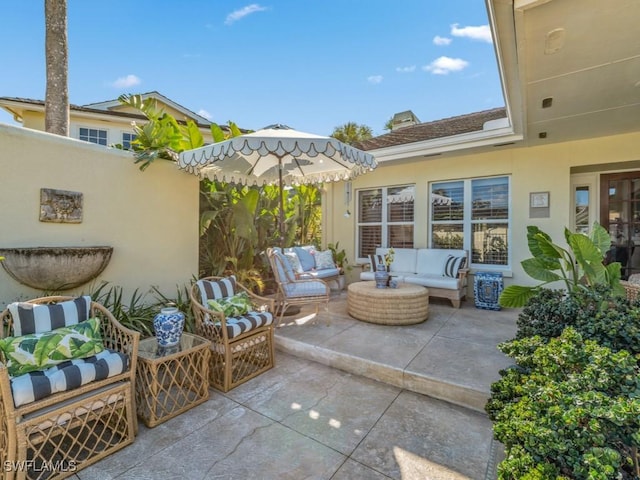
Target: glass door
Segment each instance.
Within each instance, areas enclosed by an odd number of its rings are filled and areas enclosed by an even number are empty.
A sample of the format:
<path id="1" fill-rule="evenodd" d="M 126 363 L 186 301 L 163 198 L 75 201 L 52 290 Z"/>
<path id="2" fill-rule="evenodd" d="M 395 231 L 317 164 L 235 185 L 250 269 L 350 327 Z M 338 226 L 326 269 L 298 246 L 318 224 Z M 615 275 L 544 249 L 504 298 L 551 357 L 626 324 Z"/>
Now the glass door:
<path id="1" fill-rule="evenodd" d="M 627 279 L 631 274 L 640 273 L 640 172 L 628 172 L 624 173 L 601 175 L 600 222 L 609 232 L 611 239 L 611 247 L 606 256 L 606 262 L 612 262 L 616 261 L 622 263 L 622 278 Z"/>

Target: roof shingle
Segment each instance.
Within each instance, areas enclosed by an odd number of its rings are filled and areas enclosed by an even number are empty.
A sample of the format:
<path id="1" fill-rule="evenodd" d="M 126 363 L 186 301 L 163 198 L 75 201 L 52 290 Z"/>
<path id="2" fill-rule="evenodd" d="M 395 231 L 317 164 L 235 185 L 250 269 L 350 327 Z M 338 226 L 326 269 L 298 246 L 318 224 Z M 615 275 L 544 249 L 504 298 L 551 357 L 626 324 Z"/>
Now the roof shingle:
<path id="1" fill-rule="evenodd" d="M 370 150 L 401 145 L 417 142 L 453 136 L 461 134 L 474 132 L 483 130 L 483 125 L 488 121 L 502 118 L 506 118 L 506 107 L 492 109 L 473 113 L 419 124 L 401 128 L 379 136 L 357 143 L 354 146 L 363 150 Z"/>

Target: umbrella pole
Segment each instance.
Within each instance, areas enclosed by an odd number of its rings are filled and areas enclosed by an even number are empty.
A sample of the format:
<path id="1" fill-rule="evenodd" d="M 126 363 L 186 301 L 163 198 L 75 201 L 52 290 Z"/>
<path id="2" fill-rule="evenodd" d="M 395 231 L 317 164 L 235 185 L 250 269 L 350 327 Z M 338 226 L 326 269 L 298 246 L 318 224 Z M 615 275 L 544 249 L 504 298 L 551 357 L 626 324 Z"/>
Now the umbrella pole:
<path id="1" fill-rule="evenodd" d="M 278 170 L 279 176 L 279 195 L 280 203 L 279 220 L 280 240 L 281 248 L 285 248 L 285 237 L 284 214 L 284 194 L 282 174 L 282 160 L 280 157 L 279 160 Z"/>

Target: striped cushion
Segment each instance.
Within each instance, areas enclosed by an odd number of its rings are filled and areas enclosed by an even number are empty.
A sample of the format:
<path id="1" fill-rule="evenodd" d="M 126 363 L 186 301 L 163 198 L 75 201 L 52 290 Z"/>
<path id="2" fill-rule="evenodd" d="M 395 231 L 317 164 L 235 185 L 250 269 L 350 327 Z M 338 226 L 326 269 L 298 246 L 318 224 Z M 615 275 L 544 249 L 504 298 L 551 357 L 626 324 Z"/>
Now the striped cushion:
<path id="1" fill-rule="evenodd" d="M 92 382 L 115 376 L 128 370 L 129 366 L 129 358 L 122 353 L 110 350 L 105 350 L 97 355 L 83 359 L 77 359 L 64 362 L 48 369 L 35 372 L 31 372 L 11 379 L 11 386 L 13 394 L 14 403 L 16 407 L 36 401 L 59 392 L 71 390 Z"/>
<path id="2" fill-rule="evenodd" d="M 251 311 L 242 316 L 226 318 L 227 338 L 234 338 L 242 334 L 260 327 L 272 324 L 273 320 L 273 315 L 269 312 L 263 312 Z M 219 326 L 219 321 L 215 323 Z"/>
<path id="3" fill-rule="evenodd" d="M 13 336 L 19 336 L 37 333 L 44 333 L 59 328 L 76 324 L 88 320 L 91 302 L 91 296 L 83 296 L 75 299 L 54 304 L 35 304 L 24 302 L 15 302 L 8 305 L 13 321 Z"/>
<path id="4" fill-rule="evenodd" d="M 448 255 L 444 267 L 443 276 L 453 278 L 457 278 L 458 274 L 460 268 L 464 268 L 466 261 L 466 257 L 462 256 L 457 257 L 452 255 Z"/>
<path id="5" fill-rule="evenodd" d="M 375 273 L 378 269 L 378 265 L 385 265 L 384 257 L 383 255 L 379 255 L 371 254 L 369 256 L 371 271 Z"/>
<path id="6" fill-rule="evenodd" d="M 211 299 L 218 299 L 233 296 L 236 290 L 236 276 L 230 276 L 223 279 L 213 281 L 207 280 L 200 280 L 196 282 L 200 292 L 202 305 L 206 306 L 208 305 L 207 301 Z"/>

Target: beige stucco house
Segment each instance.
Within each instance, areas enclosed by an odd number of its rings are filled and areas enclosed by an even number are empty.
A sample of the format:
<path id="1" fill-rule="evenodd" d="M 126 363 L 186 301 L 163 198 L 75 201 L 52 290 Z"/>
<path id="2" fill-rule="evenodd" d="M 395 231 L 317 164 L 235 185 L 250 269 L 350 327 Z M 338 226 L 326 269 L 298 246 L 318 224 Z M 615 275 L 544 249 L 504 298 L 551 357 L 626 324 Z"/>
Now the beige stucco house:
<path id="1" fill-rule="evenodd" d="M 69 137 L 105 146 L 120 144 L 127 150 L 135 137 L 131 122 L 144 123 L 145 119 L 138 111 L 114 99 L 80 106 L 76 105 L 70 105 Z M 10 113 L 16 122 L 27 128 L 44 131 L 45 127 L 44 101 L 31 99 L 11 97 L 0 97 L 0 107 Z M 184 107 L 156 91 L 139 94 L 144 101 L 149 98 L 154 99 L 158 108 L 171 115 L 180 122 L 191 120 L 197 124 L 206 142 L 212 142 L 210 126 L 211 122 L 204 117 Z"/>
<path id="2" fill-rule="evenodd" d="M 471 272 L 484 271 L 502 272 L 506 283 L 531 283 L 519 263 L 529 256 L 525 228 L 535 224 L 562 244 L 564 228 L 587 232 L 596 220 L 610 231 L 615 258 L 622 262 L 624 276 L 640 271 L 640 40 L 636 26 L 640 20 L 640 2 L 632 0 L 486 0 L 506 107 L 421 124 L 411 121 L 386 134 L 358 145 L 376 156 L 380 167 L 348 184 L 327 185 L 325 231 L 326 240 L 347 247 L 351 263 L 363 263 L 376 246 L 466 248 L 471 254 Z M 352 281 L 360 277 L 358 267 L 350 273 Z M 445 196 L 447 201 L 432 202 Z"/>
<path id="3" fill-rule="evenodd" d="M 410 112 L 402 112 L 399 128 L 359 145 L 375 155 L 380 167 L 348 183 L 326 184 L 323 233 L 325 243 L 337 242 L 346 249 L 351 265 L 361 265 L 377 246 L 465 248 L 471 253 L 471 272 L 490 271 L 502 273 L 507 282 L 530 283 L 519 263 L 528 257 L 526 226 L 536 225 L 562 243 L 564 227 L 587 232 L 596 220 L 610 231 L 614 256 L 624 264 L 624 276 L 640 271 L 640 167 L 640 36 L 636 35 L 640 16 L 640 1 L 631 0 L 486 0 L 505 103 L 504 107 L 436 121 L 421 122 Z M 140 117 L 112 101 L 71 108 L 71 136 L 93 141 L 92 130 L 106 131 L 106 145 L 123 142 L 132 122 Z M 173 228 L 187 233 L 183 245 L 197 246 L 197 178 L 173 173 L 165 180 L 170 184 L 179 178 L 185 189 L 191 214 L 172 217 L 181 220 Z M 10 112 L 27 128 L 44 129 L 44 105 L 40 101 L 0 97 L 0 107 Z M 50 174 L 42 178 L 28 198 L 33 204 L 39 186 L 87 191 L 81 176 L 71 182 L 64 171 L 58 171 L 54 182 Z M 196 120 L 208 141 L 209 122 L 157 93 L 151 92 L 175 118 Z M 63 142 L 59 157 L 67 159 L 67 149 L 77 150 L 70 139 L 57 140 L 47 137 L 29 156 L 31 162 L 42 161 L 37 152 L 49 152 L 48 143 Z M 0 133 L 14 142 L 14 151 L 24 154 L 22 133 L 10 128 Z M 197 253 L 194 248 L 188 261 L 180 260 L 183 278 L 195 270 Z M 7 203 L 27 194 L 18 182 L 5 191 Z M 26 224 L 24 231 L 12 230 L 13 240 L 22 243 L 38 230 Z M 139 173 L 127 154 L 99 150 L 103 156 L 121 155 L 132 175 Z M 0 154 L 9 163 L 16 155 L 5 148 Z M 348 273 L 350 282 L 359 278 L 359 267 Z M 39 171 L 36 165 L 24 162 L 26 172 Z M 30 216 L 34 206 L 17 203 Z M 142 192 L 133 192 L 129 201 L 133 204 Z M 77 236 L 79 243 L 87 241 L 84 233 Z M 114 178 L 121 178 L 122 172 L 114 169 Z M 10 214 L 23 219 L 17 208 Z M 78 167 L 87 168 L 79 156 Z M 136 281 L 140 286 L 149 275 Z M 113 225 L 121 224 L 114 214 Z"/>

